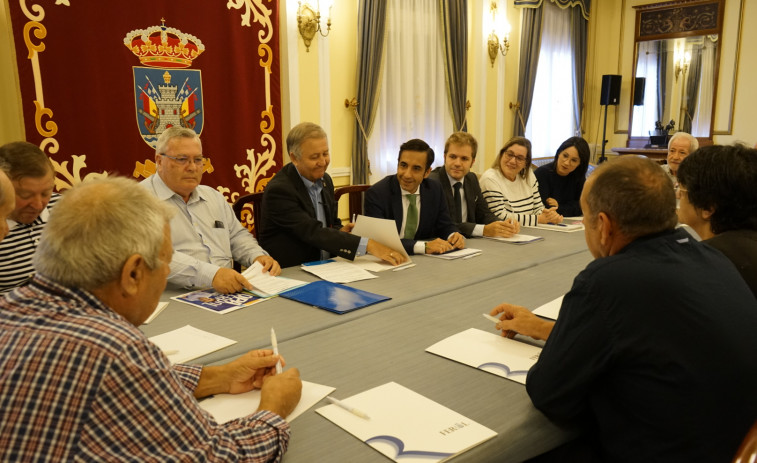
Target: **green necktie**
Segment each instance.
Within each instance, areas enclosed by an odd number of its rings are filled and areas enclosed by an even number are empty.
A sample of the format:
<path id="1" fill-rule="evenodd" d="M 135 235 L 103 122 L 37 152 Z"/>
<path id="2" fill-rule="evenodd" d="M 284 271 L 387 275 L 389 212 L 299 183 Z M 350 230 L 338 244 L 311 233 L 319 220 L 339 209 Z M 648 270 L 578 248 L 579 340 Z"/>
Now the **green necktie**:
<path id="1" fill-rule="evenodd" d="M 418 224 L 418 209 L 416 203 L 416 199 L 417 194 L 408 194 L 407 197 L 409 201 L 407 212 L 407 216 L 405 226 L 404 239 L 414 239 Z"/>

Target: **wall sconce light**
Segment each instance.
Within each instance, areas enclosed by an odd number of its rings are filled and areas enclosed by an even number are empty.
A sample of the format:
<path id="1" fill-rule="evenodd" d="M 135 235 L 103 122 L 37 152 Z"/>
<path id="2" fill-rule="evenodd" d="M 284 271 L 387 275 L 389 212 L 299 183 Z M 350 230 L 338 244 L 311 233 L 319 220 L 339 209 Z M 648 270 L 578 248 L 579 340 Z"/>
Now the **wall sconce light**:
<path id="1" fill-rule="evenodd" d="M 502 56 L 506 56 L 510 45 L 509 40 L 510 26 L 506 19 L 504 12 L 498 15 L 497 12 L 497 3 L 492 1 L 490 5 L 490 10 L 492 14 L 492 30 L 488 37 L 488 52 L 492 66 L 493 67 L 498 53 L 502 53 Z M 503 34 L 503 39 L 501 45 L 498 36 L 496 32 L 498 28 Z"/>
<path id="2" fill-rule="evenodd" d="M 687 51 L 685 53 L 682 48 L 676 48 L 674 55 L 675 68 L 674 70 L 676 83 L 678 80 L 679 74 L 683 73 L 684 79 L 688 70 L 691 59 L 691 53 Z"/>
<path id="3" fill-rule="evenodd" d="M 309 48 L 317 31 L 324 37 L 328 36 L 331 26 L 331 9 L 333 0 L 327 0 L 322 2 L 317 1 L 315 9 L 311 6 L 309 2 L 298 2 L 297 19 L 299 32 L 303 39 L 307 52 L 309 52 Z M 321 13 L 320 4 L 324 3 L 324 10 L 328 11 L 326 26 L 326 32 L 324 34 L 321 25 Z"/>

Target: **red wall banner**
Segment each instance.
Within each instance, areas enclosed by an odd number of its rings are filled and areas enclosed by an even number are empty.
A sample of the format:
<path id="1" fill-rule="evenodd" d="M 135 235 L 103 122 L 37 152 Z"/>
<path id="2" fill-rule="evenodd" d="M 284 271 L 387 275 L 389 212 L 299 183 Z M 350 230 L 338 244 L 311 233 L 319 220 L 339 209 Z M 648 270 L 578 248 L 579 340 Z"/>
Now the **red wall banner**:
<path id="1" fill-rule="evenodd" d="M 166 127 L 177 125 L 193 128 L 202 137 L 204 154 L 209 157 L 202 182 L 217 188 L 232 202 L 240 195 L 260 191 L 282 165 L 281 140 L 281 105 L 278 0 L 131 0 L 127 2 L 92 0 L 9 0 L 27 141 L 37 144 L 50 156 L 56 169 L 56 190 L 61 191 L 89 177 L 118 174 L 142 179 L 154 173 L 155 140 Z"/>

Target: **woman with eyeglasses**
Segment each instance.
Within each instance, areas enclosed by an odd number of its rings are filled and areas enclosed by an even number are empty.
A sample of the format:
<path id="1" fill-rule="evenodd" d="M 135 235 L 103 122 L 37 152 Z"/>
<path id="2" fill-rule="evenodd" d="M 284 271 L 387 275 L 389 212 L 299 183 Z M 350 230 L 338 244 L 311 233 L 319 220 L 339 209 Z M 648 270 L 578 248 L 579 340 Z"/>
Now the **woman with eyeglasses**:
<path id="1" fill-rule="evenodd" d="M 757 297 L 757 187 L 757 150 L 740 145 L 728 146 L 714 145 L 700 148 L 682 161 L 677 174 L 679 184 L 675 191 L 679 201 L 678 217 L 680 222 L 688 225 L 709 245 L 719 250 L 733 262 L 753 292 Z"/>
<path id="2" fill-rule="evenodd" d="M 540 197 L 538 182 L 530 167 L 532 158 L 530 141 L 522 137 L 512 137 L 500 151 L 492 167 L 483 173 L 480 179 L 480 183 L 484 196 L 491 211 L 502 220 L 509 219 L 516 220 L 523 226 L 535 226 L 540 223 L 561 223 L 563 218 L 554 207 L 545 208 Z"/>
<path id="3" fill-rule="evenodd" d="M 590 157 L 590 150 L 587 142 L 582 137 L 571 137 L 563 142 L 558 149 L 553 162 L 542 166 L 536 169 L 535 174 L 538 182 L 541 199 L 546 207 L 557 207 L 557 212 L 564 216 L 581 216 L 580 198 L 584 185 Z"/>

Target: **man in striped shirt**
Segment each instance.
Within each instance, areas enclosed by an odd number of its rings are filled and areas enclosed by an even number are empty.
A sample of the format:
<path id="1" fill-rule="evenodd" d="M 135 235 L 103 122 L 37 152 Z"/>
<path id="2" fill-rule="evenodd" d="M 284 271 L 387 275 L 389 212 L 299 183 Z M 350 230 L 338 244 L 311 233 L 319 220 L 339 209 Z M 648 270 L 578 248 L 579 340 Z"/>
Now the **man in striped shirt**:
<path id="1" fill-rule="evenodd" d="M 8 233 L 7 218 L 10 213 L 14 210 L 15 204 L 15 195 L 13 186 L 10 180 L 4 171 L 5 167 L 5 163 L 0 163 L 0 241 L 2 241 Z"/>
<path id="2" fill-rule="evenodd" d="M 59 195 L 53 193 L 55 172 L 49 158 L 35 145 L 25 142 L 14 142 L 0 146 L 0 162 L 7 165 L 7 173 L 15 190 L 15 207 L 5 221 L 10 232 L 0 244 L 0 293 L 4 293 L 25 283 L 34 272 L 32 260 L 41 232 L 48 220 L 51 208 L 58 199 Z"/>
<path id="3" fill-rule="evenodd" d="M 300 400 L 301 382 L 296 368 L 275 375 L 275 365 L 281 358 L 268 350 L 251 351 L 229 363 L 220 366 L 174 365 L 137 327 L 152 313 L 165 287 L 172 253 L 169 222 L 172 212 L 137 183 L 126 178 L 107 178 L 77 185 L 62 198 L 42 235 L 34 261 L 37 272 L 29 284 L 0 299 L 0 440 L 0 461 L 130 461 L 279 462 L 289 444 L 289 426 L 284 420 Z M 242 393 L 261 388 L 260 406 L 255 413 L 220 425 L 198 405 L 197 399 L 219 393 Z"/>

